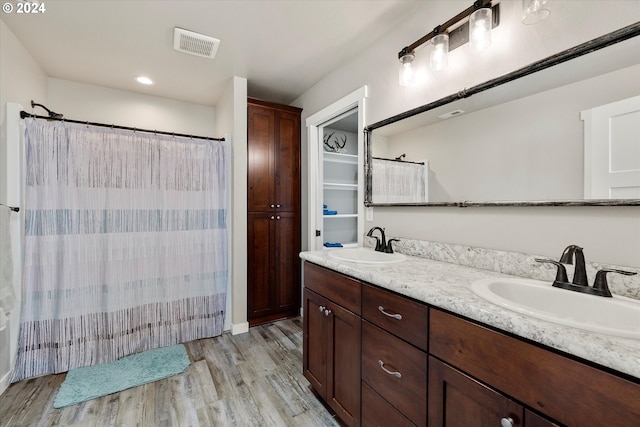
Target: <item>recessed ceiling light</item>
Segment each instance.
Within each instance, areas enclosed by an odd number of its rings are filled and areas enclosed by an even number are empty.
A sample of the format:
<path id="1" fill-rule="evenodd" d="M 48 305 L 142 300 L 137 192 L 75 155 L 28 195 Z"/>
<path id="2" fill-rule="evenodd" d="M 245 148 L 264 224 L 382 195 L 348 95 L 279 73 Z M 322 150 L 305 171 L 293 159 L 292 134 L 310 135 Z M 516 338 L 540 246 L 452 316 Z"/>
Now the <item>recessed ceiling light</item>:
<path id="1" fill-rule="evenodd" d="M 149 78 L 144 76 L 140 76 L 136 78 L 136 81 L 142 84 L 147 85 L 152 85 L 153 83 L 153 81 Z"/>

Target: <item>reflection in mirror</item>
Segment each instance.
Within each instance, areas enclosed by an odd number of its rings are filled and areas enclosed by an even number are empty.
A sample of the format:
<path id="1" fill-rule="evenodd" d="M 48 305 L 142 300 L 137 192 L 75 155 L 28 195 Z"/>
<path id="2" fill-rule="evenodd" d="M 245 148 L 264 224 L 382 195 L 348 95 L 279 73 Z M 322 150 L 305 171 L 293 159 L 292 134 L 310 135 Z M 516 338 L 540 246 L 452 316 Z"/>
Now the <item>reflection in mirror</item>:
<path id="1" fill-rule="evenodd" d="M 405 203 L 428 202 L 428 162 L 424 161 L 418 162 L 405 161 L 403 158 L 407 155 L 403 154 L 393 159 L 382 157 L 373 157 L 371 162 L 372 174 L 372 198 L 380 203 Z"/>
<path id="2" fill-rule="evenodd" d="M 600 204 L 640 204 L 640 36 L 640 23 L 630 27 L 634 35 L 625 40 L 511 81 L 503 82 L 489 90 L 478 91 L 468 98 L 444 100 L 422 108 L 424 112 L 414 115 L 409 112 L 367 127 L 367 158 L 369 162 L 366 203 L 370 205 L 407 204 L 440 204 L 462 206 L 477 204 L 564 204 L 598 204 L 594 199 L 600 200 Z M 416 172 L 414 162 L 424 162 L 422 170 Z M 377 160 L 373 158 L 394 159 L 401 156 L 401 161 Z M 608 36 L 589 42 L 594 45 Z M 394 167 L 381 166 L 394 163 Z"/>

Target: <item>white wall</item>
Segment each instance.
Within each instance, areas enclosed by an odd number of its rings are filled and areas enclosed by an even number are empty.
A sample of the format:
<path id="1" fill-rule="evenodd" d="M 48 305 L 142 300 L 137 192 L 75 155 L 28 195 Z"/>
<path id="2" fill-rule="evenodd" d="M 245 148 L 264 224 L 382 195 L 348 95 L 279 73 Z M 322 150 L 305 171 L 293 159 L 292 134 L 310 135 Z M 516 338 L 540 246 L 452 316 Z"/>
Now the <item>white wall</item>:
<path id="1" fill-rule="evenodd" d="M 8 158 L 6 135 L 5 113 L 6 103 L 10 102 L 20 104 L 25 108 L 29 107 L 32 99 L 43 103 L 47 103 L 47 76 L 28 52 L 1 20 L 0 23 L 0 123 L 2 139 L 0 141 L 0 203 L 7 204 L 7 194 L 12 192 L 8 189 L 10 182 L 7 178 L 7 171 L 11 169 L 7 163 L 16 161 Z M 14 354 L 19 322 L 17 309 L 10 317 L 9 327 L 0 332 L 0 394 L 4 391 L 10 379 L 10 354 Z M 20 285 L 20 268 L 14 266 L 14 288 L 19 299 Z M 13 232 L 12 250 L 14 259 L 19 258 L 19 249 L 16 243 L 17 233 Z M 9 239 L 10 235 L 0 234 L 0 239 Z M 17 215 L 12 213 L 12 226 Z M 10 200 L 9 204 L 20 204 Z"/>
<path id="2" fill-rule="evenodd" d="M 397 82 L 397 51 L 423 36 L 430 29 L 452 17 L 467 6 L 465 2 L 427 1 L 412 17 L 326 77 L 292 104 L 304 109 L 303 120 L 358 87 L 366 85 L 370 88 L 366 104 L 366 123 L 370 124 L 403 111 L 433 101 L 576 45 L 640 20 L 640 8 L 637 0 L 602 0 L 589 2 L 564 0 L 551 2 L 551 18 L 536 25 L 526 26 L 520 23 L 521 1 L 501 1 L 501 25 L 493 32 L 493 44 L 485 56 L 474 54 L 466 45 L 451 52 L 449 68 L 436 77 L 426 70 L 423 83 L 407 88 L 400 87 Z M 388 235 L 470 245 L 557 257 L 565 246 L 572 243 L 584 246 L 589 261 L 640 267 L 640 215 L 637 208 L 623 207 L 467 208 L 375 208 L 373 224 L 386 227 Z M 426 52 L 417 49 L 417 60 L 426 65 Z M 303 131 L 303 147 L 306 151 L 306 135 Z"/>
<path id="3" fill-rule="evenodd" d="M 25 109 L 30 108 L 30 100 L 47 105 L 48 99 L 48 83 L 46 74 L 20 42 L 2 21 L 0 23 L 0 117 L 4 117 L 5 102 L 11 102 L 21 104 Z"/>
<path id="4" fill-rule="evenodd" d="M 47 107 L 69 119 L 120 125 L 124 126 L 196 135 L 217 137 L 215 125 L 215 109 L 211 107 L 148 95 L 103 87 L 54 78 L 49 78 L 49 99 Z M 41 114 L 42 110 L 36 109 L 36 113 Z"/>
<path id="5" fill-rule="evenodd" d="M 231 329 L 234 334 L 248 331 L 247 305 L 247 172 L 247 80 L 240 77 L 234 77 L 226 87 L 223 95 L 216 106 L 216 127 L 221 135 L 231 135 L 233 160 L 232 195 L 230 219 L 232 230 L 232 277 L 231 310 Z"/>

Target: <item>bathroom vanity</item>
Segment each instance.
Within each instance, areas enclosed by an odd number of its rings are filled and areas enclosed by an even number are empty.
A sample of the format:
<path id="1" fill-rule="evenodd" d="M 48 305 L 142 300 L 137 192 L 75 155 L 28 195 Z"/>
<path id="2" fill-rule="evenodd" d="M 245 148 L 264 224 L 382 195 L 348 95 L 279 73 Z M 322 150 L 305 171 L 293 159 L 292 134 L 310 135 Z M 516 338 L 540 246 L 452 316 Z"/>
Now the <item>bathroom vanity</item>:
<path id="1" fill-rule="evenodd" d="M 404 262 L 383 265 L 348 262 L 329 257 L 325 251 L 301 253 L 304 262 L 304 374 L 320 397 L 350 426 L 555 426 L 633 426 L 640 420 L 640 341 L 584 331 L 528 317 L 482 300 L 470 290 L 470 283 L 490 277 L 507 276 L 502 273 L 410 256 Z"/>

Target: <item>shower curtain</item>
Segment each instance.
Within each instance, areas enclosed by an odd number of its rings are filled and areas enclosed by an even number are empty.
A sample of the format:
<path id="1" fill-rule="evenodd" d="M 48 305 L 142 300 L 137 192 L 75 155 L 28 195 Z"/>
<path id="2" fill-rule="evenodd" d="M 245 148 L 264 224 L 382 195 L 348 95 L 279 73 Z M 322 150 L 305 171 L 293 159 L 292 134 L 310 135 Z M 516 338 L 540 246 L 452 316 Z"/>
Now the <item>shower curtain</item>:
<path id="1" fill-rule="evenodd" d="M 66 123 L 27 119 L 25 137 L 26 156 L 24 302 L 19 338 L 18 354 L 13 381 L 38 375 L 62 372 L 77 367 L 113 361 L 131 353 L 222 334 L 229 274 L 227 219 L 229 163 L 229 143 L 160 136 L 153 134 Z"/>
<path id="2" fill-rule="evenodd" d="M 372 200 L 376 203 L 416 203 L 428 201 L 428 164 L 426 161 L 422 164 L 375 158 L 372 161 Z"/>

